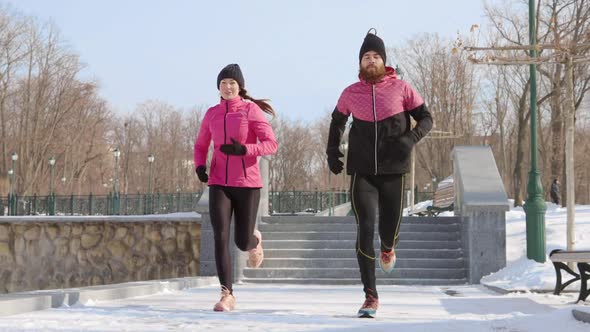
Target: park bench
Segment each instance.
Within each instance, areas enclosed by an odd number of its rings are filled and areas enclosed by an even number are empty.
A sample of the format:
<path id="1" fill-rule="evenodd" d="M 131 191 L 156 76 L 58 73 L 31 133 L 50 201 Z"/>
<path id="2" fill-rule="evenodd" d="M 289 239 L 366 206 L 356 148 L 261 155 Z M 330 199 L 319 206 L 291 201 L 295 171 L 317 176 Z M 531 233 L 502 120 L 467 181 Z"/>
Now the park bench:
<path id="1" fill-rule="evenodd" d="M 454 185 L 453 181 L 443 181 L 438 185 L 434 194 L 433 203 L 432 205 L 427 207 L 427 211 L 426 214 L 430 216 L 438 216 L 441 212 L 448 211 L 453 211 L 454 207 Z"/>
<path id="2" fill-rule="evenodd" d="M 554 293 L 555 295 L 559 295 L 564 289 L 572 283 L 579 280 L 581 281 L 579 296 L 577 302 L 581 301 L 585 301 L 590 293 L 590 289 L 588 287 L 588 281 L 590 278 L 590 251 L 566 251 L 557 249 L 550 252 L 550 259 L 554 266 L 556 274 L 556 283 Z M 563 270 L 567 272 L 574 277 L 564 283 L 563 284 L 561 272 Z M 577 273 L 571 269 L 566 263 L 569 262 L 577 263 L 579 273 Z"/>
<path id="3" fill-rule="evenodd" d="M 438 216 L 438 214 L 444 211 L 453 211 L 454 207 L 454 184 L 452 176 L 449 176 L 439 183 L 436 190 L 435 189 L 432 205 L 421 208 L 416 209 L 409 211 L 409 215 L 426 216 Z"/>

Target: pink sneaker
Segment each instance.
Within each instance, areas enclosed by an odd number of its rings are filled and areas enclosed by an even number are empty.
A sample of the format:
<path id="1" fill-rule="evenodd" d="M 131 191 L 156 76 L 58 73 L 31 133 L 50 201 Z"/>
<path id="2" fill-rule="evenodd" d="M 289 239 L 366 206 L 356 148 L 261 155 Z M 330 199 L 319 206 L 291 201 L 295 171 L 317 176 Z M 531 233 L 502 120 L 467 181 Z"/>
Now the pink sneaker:
<path id="1" fill-rule="evenodd" d="M 236 302 L 235 298 L 225 286 L 222 286 L 221 297 L 219 301 L 215 305 L 213 310 L 219 312 L 226 312 L 233 311 L 235 307 L 235 302 Z"/>
<path id="2" fill-rule="evenodd" d="M 390 250 L 392 251 L 386 252 L 382 251 L 380 255 L 379 266 L 381 267 L 382 271 L 386 273 L 390 273 L 393 271 L 396 261 L 396 256 L 394 250 Z"/>
<path id="3" fill-rule="evenodd" d="M 376 315 L 377 310 L 379 306 L 379 302 L 378 299 L 370 295 L 366 295 L 366 297 L 365 301 L 361 307 L 358 311 L 358 317 L 363 318 L 374 318 Z"/>
<path id="4" fill-rule="evenodd" d="M 249 267 L 252 268 L 258 268 L 262 263 L 264 256 L 263 249 L 261 244 L 262 240 L 262 237 L 260 231 L 256 229 L 253 235 L 258 239 L 258 243 L 256 247 L 248 251 L 249 255 L 249 261 L 248 259 Z"/>

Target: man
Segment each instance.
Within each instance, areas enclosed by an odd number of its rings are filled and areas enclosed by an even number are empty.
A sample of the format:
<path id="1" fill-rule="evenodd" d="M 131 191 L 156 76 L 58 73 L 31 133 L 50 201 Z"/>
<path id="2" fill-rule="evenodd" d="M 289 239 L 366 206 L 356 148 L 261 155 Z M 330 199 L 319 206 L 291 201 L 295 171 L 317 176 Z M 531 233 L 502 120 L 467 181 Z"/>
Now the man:
<path id="1" fill-rule="evenodd" d="M 554 179 L 551 185 L 550 191 L 551 201 L 555 204 L 559 205 L 560 203 L 560 188 L 559 181 L 556 179 Z"/>
<path id="2" fill-rule="evenodd" d="M 332 116 L 327 147 L 327 159 L 331 172 L 338 175 L 343 169 L 343 163 L 339 158 L 344 156 L 338 149 L 349 115 L 353 116 L 348 142 L 349 150 L 347 162 L 347 174 L 351 175 L 351 204 L 355 215 L 357 226 L 356 252 L 365 294 L 365 301 L 358 312 L 358 317 L 374 317 L 378 308 L 378 296 L 376 288 L 375 267 L 375 260 L 379 259 L 380 268 L 387 273 L 392 272 L 396 259 L 394 249 L 398 242 L 398 236 L 402 212 L 402 202 L 404 183 L 404 174 L 409 171 L 411 151 L 414 145 L 432 129 L 432 119 L 420 95 L 407 83 L 398 79 L 393 68 L 385 66 L 386 56 L 384 42 L 370 29 L 364 39 L 359 54 L 359 81 L 349 86 L 342 92 Z M 380 255 L 376 258 L 373 243 L 374 226 L 378 215 L 379 219 Z M 410 116 L 418 122 L 412 130 Z"/>

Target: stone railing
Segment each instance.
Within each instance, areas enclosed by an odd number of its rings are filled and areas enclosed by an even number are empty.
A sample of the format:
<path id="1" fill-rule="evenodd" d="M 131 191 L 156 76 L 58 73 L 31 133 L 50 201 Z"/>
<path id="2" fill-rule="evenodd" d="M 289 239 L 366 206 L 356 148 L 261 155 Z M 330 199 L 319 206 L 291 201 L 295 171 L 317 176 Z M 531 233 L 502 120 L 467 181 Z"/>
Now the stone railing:
<path id="1" fill-rule="evenodd" d="M 78 287 L 136 281 L 194 276 L 199 276 L 201 227 L 199 217 L 195 214 L 181 217 L 165 216 L 53 217 L 0 217 L 0 292 L 15 292 L 20 291 Z"/>
<path id="2" fill-rule="evenodd" d="M 509 209 L 509 202 L 491 148 L 487 146 L 456 146 L 451 155 L 454 167 L 454 184 L 455 196 L 454 213 L 462 217 L 462 239 L 466 262 L 469 283 L 479 283 L 482 277 L 506 267 L 506 221 L 505 214 Z"/>

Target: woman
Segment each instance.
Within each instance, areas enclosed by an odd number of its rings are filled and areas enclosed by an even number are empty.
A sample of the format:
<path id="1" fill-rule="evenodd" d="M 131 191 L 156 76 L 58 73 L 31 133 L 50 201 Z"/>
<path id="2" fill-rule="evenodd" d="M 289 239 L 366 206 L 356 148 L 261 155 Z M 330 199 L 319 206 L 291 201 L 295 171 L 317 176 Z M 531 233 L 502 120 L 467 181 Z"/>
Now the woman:
<path id="1" fill-rule="evenodd" d="M 264 100 L 258 100 L 250 97 L 245 89 L 244 78 L 238 64 L 230 64 L 223 68 L 217 78 L 217 85 L 222 99 L 219 104 L 210 108 L 204 116 L 194 147 L 194 157 L 197 175 L 200 181 L 209 184 L 209 202 L 210 216 L 214 235 L 216 267 L 222 290 L 220 301 L 214 305 L 214 311 L 232 311 L 236 305 L 232 287 L 232 273 L 229 246 L 230 223 L 233 212 L 235 218 L 235 243 L 240 250 L 249 252 L 249 267 L 259 267 L 263 259 L 262 238 L 260 232 L 255 229 L 256 218 L 262 184 L 257 157 L 274 154 L 277 149 L 277 143 L 272 129 L 263 112 L 274 115 L 274 109 Z M 209 177 L 206 167 L 207 154 L 212 140 L 214 146 Z"/>

